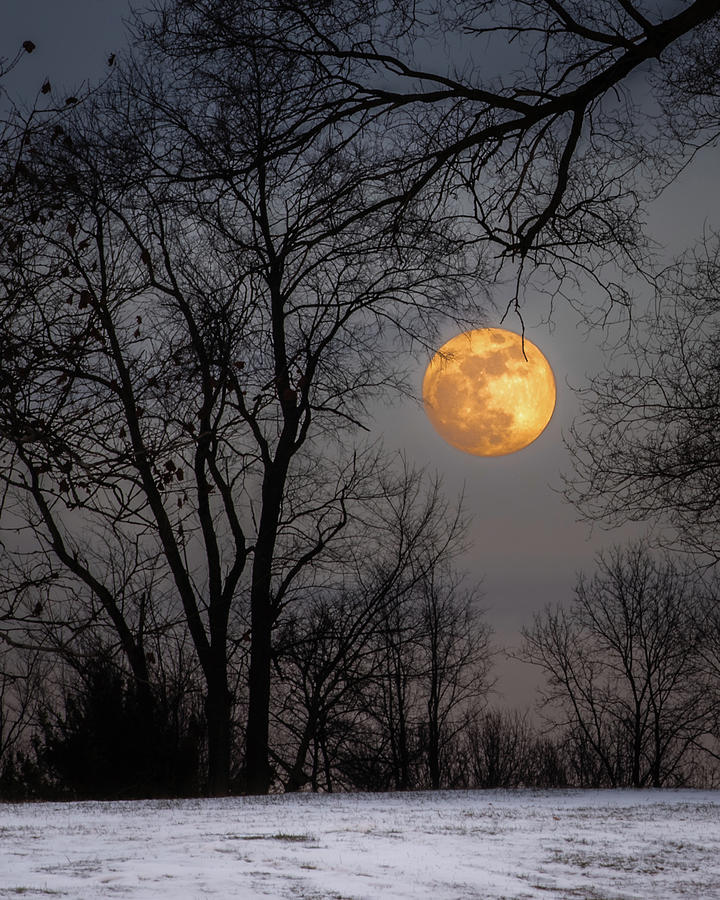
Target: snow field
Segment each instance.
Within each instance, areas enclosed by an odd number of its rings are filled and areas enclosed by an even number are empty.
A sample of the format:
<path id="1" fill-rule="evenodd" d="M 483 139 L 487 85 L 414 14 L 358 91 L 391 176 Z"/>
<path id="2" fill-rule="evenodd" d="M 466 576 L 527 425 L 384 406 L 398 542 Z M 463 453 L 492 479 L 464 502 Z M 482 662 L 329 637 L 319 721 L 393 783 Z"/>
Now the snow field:
<path id="1" fill-rule="evenodd" d="M 476 791 L 391 794 L 286 795 L 256 798 L 51 804 L 0 804 L 0 897 L 153 900 L 296 898 L 303 900 L 551 900 L 720 899 L 720 792 L 702 791 Z"/>

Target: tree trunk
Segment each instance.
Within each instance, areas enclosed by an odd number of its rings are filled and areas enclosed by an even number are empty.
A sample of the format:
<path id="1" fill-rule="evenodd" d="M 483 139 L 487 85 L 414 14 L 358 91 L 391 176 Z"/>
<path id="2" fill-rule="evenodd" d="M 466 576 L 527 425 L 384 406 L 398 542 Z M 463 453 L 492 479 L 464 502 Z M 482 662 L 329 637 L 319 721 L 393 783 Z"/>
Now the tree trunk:
<path id="1" fill-rule="evenodd" d="M 285 793 L 297 792 L 309 781 L 308 777 L 305 773 L 305 767 L 308 753 L 314 737 L 317 733 L 316 724 L 316 716 L 314 712 L 310 712 L 296 754 L 293 764 L 286 781 L 285 788 Z"/>
<path id="2" fill-rule="evenodd" d="M 266 598 L 262 596 L 252 600 L 252 643 L 248 686 L 249 690 L 249 697 L 246 734 L 246 751 L 244 769 L 244 789 L 249 794 L 267 794 L 270 788 L 272 779 L 272 771 L 269 760 L 269 716 L 271 673 L 271 618 Z"/>
<path id="3" fill-rule="evenodd" d="M 231 698 L 227 683 L 227 674 L 224 667 L 220 666 L 213 676 L 207 680 L 207 691 L 205 703 L 207 726 L 208 756 L 208 783 L 207 792 L 209 796 L 227 796 L 230 791 L 231 731 Z"/>
<path id="4" fill-rule="evenodd" d="M 428 713 L 427 744 L 427 759 L 431 788 L 436 790 L 440 788 L 441 773 L 440 768 L 440 675 L 437 663 L 438 652 L 436 636 L 433 632 L 433 638 L 431 648 L 432 657 L 431 664 L 431 675 L 430 694 L 427 704 Z"/>
<path id="5" fill-rule="evenodd" d="M 323 757 L 323 761 L 325 776 L 325 786 L 328 793 L 333 793 L 333 781 L 331 761 L 327 746 L 327 736 L 325 730 L 325 725 L 323 724 L 320 734 L 320 745 Z"/>
<path id="6" fill-rule="evenodd" d="M 441 778 L 440 757 L 439 748 L 439 739 L 435 727 L 431 725 L 428 736 L 428 766 L 430 778 L 430 785 L 432 789 L 436 790 L 440 788 Z"/>
<path id="7" fill-rule="evenodd" d="M 244 788 L 248 794 L 267 794 L 272 783 L 273 773 L 269 757 L 269 717 L 271 693 L 272 632 L 273 624 L 272 595 L 272 570 L 277 533 L 288 470 L 293 450 L 292 445 L 297 425 L 296 419 L 287 424 L 281 437 L 274 464 L 266 468 L 262 490 L 262 510 L 254 553 L 251 592 L 251 647 L 248 686 L 248 709 L 246 729 L 246 751 L 244 769 Z M 285 414 L 291 418 L 284 405 Z"/>
<path id="8" fill-rule="evenodd" d="M 656 788 L 662 787 L 662 779 L 661 769 L 662 755 L 662 739 L 660 725 L 658 717 L 656 712 L 654 726 L 654 750 L 651 769 L 652 777 L 652 786 Z"/>
<path id="9" fill-rule="evenodd" d="M 638 705 L 636 705 L 633 727 L 632 766 L 631 780 L 633 787 L 637 788 L 641 786 L 641 771 L 642 741 L 641 718 L 642 712 Z"/>
<path id="10" fill-rule="evenodd" d="M 398 692 L 397 742 L 398 770 L 397 786 L 398 790 L 408 790 L 410 787 L 410 756 L 408 743 L 406 706 L 404 700 L 404 685 L 400 683 L 399 665 L 398 668 L 398 682 L 397 686 Z"/>

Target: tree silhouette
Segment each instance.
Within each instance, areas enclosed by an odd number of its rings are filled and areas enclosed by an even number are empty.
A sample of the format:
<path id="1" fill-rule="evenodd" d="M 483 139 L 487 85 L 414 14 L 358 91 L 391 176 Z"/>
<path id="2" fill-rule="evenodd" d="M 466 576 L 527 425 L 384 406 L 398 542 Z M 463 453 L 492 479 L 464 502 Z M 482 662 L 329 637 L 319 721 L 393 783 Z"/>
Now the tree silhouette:
<path id="1" fill-rule="evenodd" d="M 545 705 L 559 709 L 563 722 L 579 735 L 598 762 L 605 784 L 662 787 L 681 775 L 684 760 L 703 735 L 711 735 L 718 702 L 703 660 L 705 640 L 702 611 L 703 590 L 697 579 L 667 558 L 655 560 L 641 543 L 599 555 L 596 574 L 589 578 L 580 576 L 571 605 L 548 609 L 537 616 L 532 627 L 524 631 L 523 658 L 544 670 L 549 683 L 542 693 Z"/>
<path id="2" fill-rule="evenodd" d="M 131 666 L 144 664 L 137 633 L 129 627 L 102 557 L 88 549 L 87 535 L 103 538 L 112 560 L 121 545 L 138 546 L 138 573 L 160 564 L 183 612 L 206 682 L 210 792 L 223 794 L 229 787 L 232 699 L 228 685 L 229 654 L 243 651 L 242 634 L 250 637 L 244 787 L 250 791 L 267 791 L 271 776 L 268 754 L 272 632 L 279 616 L 347 520 L 349 504 L 374 476 L 374 453 L 346 450 L 341 436 L 356 427 L 367 398 L 403 381 L 387 330 L 425 341 L 441 317 L 466 313 L 459 240 L 447 222 L 433 223 L 421 201 L 401 225 L 387 212 L 359 218 L 374 157 L 367 148 L 347 146 L 344 137 L 280 157 L 266 155 L 274 132 L 315 102 L 316 82 L 281 56 L 236 47 L 232 68 L 221 55 L 190 53 L 179 39 L 166 52 L 166 34 L 159 27 L 143 37 L 144 57 L 48 132 L 16 204 L 28 224 L 6 258 L 8 314 L 3 320 L 2 433 L 5 451 L 6 514 L 32 527 L 44 569 L 38 578 L 52 578 L 56 566 L 81 584 L 119 635 Z M 125 593 L 137 597 L 143 586 L 133 577 Z"/>
<path id="3" fill-rule="evenodd" d="M 716 456 L 720 383 L 717 358 L 720 299 L 720 261 L 716 236 L 709 236 L 705 244 L 670 267 L 659 280 L 655 305 L 646 315 L 638 317 L 632 332 L 612 359 L 607 371 L 593 378 L 580 393 L 583 407 L 568 436 L 575 471 L 567 476 L 566 494 L 588 518 L 617 523 L 629 520 L 655 522 L 659 527 L 659 538 L 716 560 L 720 533 L 720 462 Z"/>
<path id="4" fill-rule="evenodd" d="M 273 713 L 279 746 L 275 756 L 285 773 L 285 790 L 297 790 L 309 783 L 314 789 L 366 784 L 370 770 L 376 787 L 437 786 L 448 777 L 447 750 L 455 740 L 468 707 L 482 699 L 489 688 L 488 630 L 474 601 L 457 582 L 451 563 L 464 542 L 464 522 L 442 497 L 437 480 L 431 483 L 423 473 L 404 470 L 403 478 L 384 479 L 382 496 L 361 515 L 362 534 L 349 525 L 352 541 L 370 551 L 337 560 L 344 576 L 298 602 L 285 620 L 276 644 L 279 690 Z"/>
<path id="5" fill-rule="evenodd" d="M 269 725 L 274 631 L 295 598 L 320 578 L 325 560 L 378 473 L 373 453 L 352 450 L 371 399 L 406 386 L 398 349 L 431 345 L 440 323 L 476 324 L 482 313 L 470 292 L 519 259 L 515 302 L 524 273 L 546 266 L 556 286 L 581 272 L 612 289 L 598 267 L 642 255 L 637 174 L 647 146 L 627 80 L 651 60 L 661 82 L 655 93 L 685 90 L 662 61 L 680 48 L 696 61 L 715 38 L 720 0 L 697 0 L 662 21 L 640 4 L 611 2 L 459 3 L 447 11 L 450 23 L 477 46 L 497 35 L 533 64 L 482 82 L 479 72 L 422 71 L 411 58 L 415 39 L 436 40 L 446 20 L 400 4 L 340 3 L 319 7 L 217 0 L 182 0 L 135 21 L 135 55 L 113 63 L 108 84 L 37 131 L 22 167 L 3 157 L 3 185 L 13 185 L 2 207 L 0 420 L 4 523 L 28 525 L 36 553 L 17 570 L 32 574 L 29 586 L 52 598 L 57 574 L 80 587 L 88 625 L 98 615 L 115 633 L 138 684 L 144 681 L 143 583 L 154 567 L 167 604 L 155 623 L 185 621 L 205 680 L 210 793 L 225 793 L 230 785 L 233 709 L 230 672 L 249 646 L 243 787 L 261 793 L 270 787 Z M 128 548 L 138 548 L 122 579 L 106 568 L 107 560 L 128 557 Z"/>
<path id="6" fill-rule="evenodd" d="M 399 208 L 420 191 L 463 197 L 468 226 L 493 257 L 487 263 L 506 275 L 508 264 L 517 266 L 515 304 L 519 308 L 524 278 L 556 291 L 581 273 L 617 301 L 627 298 L 627 288 L 617 276 L 617 265 L 635 267 L 645 253 L 640 212 L 642 199 L 674 176 L 697 146 L 718 130 L 713 76 L 720 6 L 717 0 L 688 1 L 664 18 L 654 3 L 604 0 L 591 5 L 575 0 L 509 0 L 442 4 L 372 3 L 347 1 L 319 6 L 256 3 L 256 26 L 250 38 L 309 59 L 338 91 L 303 128 L 293 122 L 284 137 L 297 145 L 342 122 L 344 128 L 393 134 L 393 149 L 376 175 L 380 183 L 391 173 L 400 177 L 394 185 L 386 184 L 375 204 Z M 222 26 L 224 35 L 242 33 L 228 0 L 194 0 L 188 5 Z M 202 37 L 213 41 L 207 28 Z"/>

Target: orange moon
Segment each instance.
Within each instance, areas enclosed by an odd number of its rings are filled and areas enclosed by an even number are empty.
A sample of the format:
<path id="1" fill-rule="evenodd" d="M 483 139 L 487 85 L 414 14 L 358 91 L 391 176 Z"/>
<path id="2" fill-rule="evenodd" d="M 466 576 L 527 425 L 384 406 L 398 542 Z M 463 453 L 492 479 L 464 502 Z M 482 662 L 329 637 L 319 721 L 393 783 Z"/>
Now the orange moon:
<path id="1" fill-rule="evenodd" d="M 443 439 L 461 451 L 477 456 L 499 456 L 513 453 L 529 445 L 542 433 L 552 417 L 556 399 L 555 381 L 551 367 L 539 349 L 528 340 L 515 333 L 495 328 L 483 328 L 459 334 L 443 345 L 433 357 L 425 373 L 422 388 L 424 406 L 430 422 Z"/>

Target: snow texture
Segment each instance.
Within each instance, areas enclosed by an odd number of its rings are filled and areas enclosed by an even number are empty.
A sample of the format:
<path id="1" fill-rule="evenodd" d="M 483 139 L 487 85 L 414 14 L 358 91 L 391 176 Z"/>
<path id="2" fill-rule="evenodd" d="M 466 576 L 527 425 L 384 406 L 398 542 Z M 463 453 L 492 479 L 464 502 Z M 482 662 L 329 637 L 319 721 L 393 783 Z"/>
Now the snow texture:
<path id="1" fill-rule="evenodd" d="M 690 898 L 720 898 L 720 793 L 709 791 L 476 791 L 393 794 L 297 795 L 229 799 L 0 805 L 0 897 L 156 900 L 299 898 L 306 900 L 465 900 L 530 900 L 610 900 Z"/>

